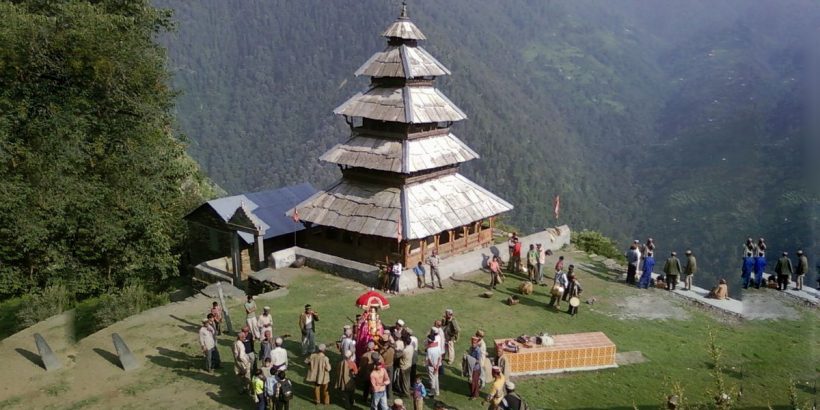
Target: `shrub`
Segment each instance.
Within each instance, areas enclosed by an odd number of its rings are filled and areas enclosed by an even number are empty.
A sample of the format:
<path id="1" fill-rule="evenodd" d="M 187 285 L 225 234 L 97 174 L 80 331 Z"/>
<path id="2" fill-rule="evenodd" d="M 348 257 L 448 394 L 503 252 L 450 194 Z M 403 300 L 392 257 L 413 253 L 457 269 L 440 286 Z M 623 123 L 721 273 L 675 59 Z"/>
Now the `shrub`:
<path id="1" fill-rule="evenodd" d="M 59 284 L 55 284 L 47 287 L 41 291 L 27 294 L 22 297 L 22 302 L 16 315 L 17 323 L 17 330 L 22 329 L 33 325 L 52 316 L 60 314 L 70 307 L 73 298 L 66 286 Z"/>
<path id="2" fill-rule="evenodd" d="M 625 257 L 616 246 L 613 240 L 596 231 L 584 230 L 580 232 L 573 232 L 571 238 L 571 243 L 581 250 L 588 253 L 592 253 L 614 259 L 625 263 Z"/>
<path id="3" fill-rule="evenodd" d="M 167 294 L 155 294 L 147 290 L 140 284 L 134 284 L 126 286 L 115 294 L 101 296 L 93 314 L 94 322 L 94 331 L 104 328 L 116 322 L 141 312 L 150 308 L 168 303 L 169 299 Z"/>

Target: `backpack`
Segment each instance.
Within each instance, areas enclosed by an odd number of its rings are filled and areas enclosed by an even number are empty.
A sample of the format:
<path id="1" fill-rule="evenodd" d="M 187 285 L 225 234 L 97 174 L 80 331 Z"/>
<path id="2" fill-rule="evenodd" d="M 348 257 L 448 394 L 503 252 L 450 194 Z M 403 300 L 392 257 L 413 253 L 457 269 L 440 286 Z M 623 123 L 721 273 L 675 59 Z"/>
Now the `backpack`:
<path id="1" fill-rule="evenodd" d="M 292 385 L 289 379 L 285 379 L 279 383 L 279 397 L 286 401 L 290 401 L 293 397 L 293 390 Z"/>

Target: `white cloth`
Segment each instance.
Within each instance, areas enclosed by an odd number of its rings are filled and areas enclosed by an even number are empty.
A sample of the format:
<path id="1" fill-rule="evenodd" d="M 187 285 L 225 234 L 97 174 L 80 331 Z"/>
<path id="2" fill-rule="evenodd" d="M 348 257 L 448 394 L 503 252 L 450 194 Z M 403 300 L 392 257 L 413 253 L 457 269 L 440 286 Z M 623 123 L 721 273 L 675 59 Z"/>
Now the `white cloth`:
<path id="1" fill-rule="evenodd" d="M 215 346 L 213 333 L 205 326 L 201 326 L 199 330 L 199 342 L 201 347 L 208 350 L 213 349 Z"/>

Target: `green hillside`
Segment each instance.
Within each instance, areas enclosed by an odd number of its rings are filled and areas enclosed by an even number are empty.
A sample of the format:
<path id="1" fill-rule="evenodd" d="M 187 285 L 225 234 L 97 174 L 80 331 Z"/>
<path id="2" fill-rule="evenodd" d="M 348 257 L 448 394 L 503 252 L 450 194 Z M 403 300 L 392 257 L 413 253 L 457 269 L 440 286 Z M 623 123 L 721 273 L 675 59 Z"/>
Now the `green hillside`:
<path id="1" fill-rule="evenodd" d="M 456 0 L 444 2 L 411 2 L 409 14 L 430 39 L 423 45 L 454 72 L 439 82 L 444 92 L 468 114 L 469 120 L 455 127 L 455 133 L 483 157 L 464 166 L 464 174 L 516 204 L 509 222 L 528 232 L 553 223 L 550 203 L 555 194 L 562 195 L 562 222 L 603 232 L 625 244 L 628 238 L 654 236 L 662 252 L 693 246 L 710 276 L 727 275 L 736 268 L 740 242 L 748 236 L 764 236 L 777 251 L 802 246 L 816 251 L 818 196 L 807 173 L 808 100 L 812 22 L 820 18 L 820 5 L 809 0 L 690 2 L 666 6 L 636 1 L 601 2 L 512 0 L 503 2 Z M 340 176 L 335 167 L 318 162 L 318 155 L 347 136 L 346 125 L 331 114 L 333 108 L 367 84 L 353 77 L 354 70 L 385 43 L 378 33 L 397 15 L 398 1 L 204 1 L 195 3 L 167 0 L 161 3 L 174 9 L 179 30 L 166 39 L 178 88 L 183 92 L 177 103 L 180 126 L 192 141 L 189 150 L 217 183 L 234 193 L 309 181 L 320 187 Z"/>

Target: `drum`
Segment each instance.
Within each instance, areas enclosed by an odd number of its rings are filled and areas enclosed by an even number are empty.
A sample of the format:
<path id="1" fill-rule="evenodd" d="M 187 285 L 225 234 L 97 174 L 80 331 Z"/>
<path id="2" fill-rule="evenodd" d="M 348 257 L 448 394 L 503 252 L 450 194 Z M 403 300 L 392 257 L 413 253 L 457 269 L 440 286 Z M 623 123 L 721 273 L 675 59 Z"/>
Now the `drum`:
<path id="1" fill-rule="evenodd" d="M 572 297 L 571 299 L 570 297 L 569 304 L 573 307 L 578 307 L 580 304 L 580 299 L 577 297 Z"/>
<path id="2" fill-rule="evenodd" d="M 556 296 L 560 296 L 563 292 L 564 291 L 563 287 L 556 285 L 557 286 L 553 286 L 551 290 L 551 295 Z"/>

